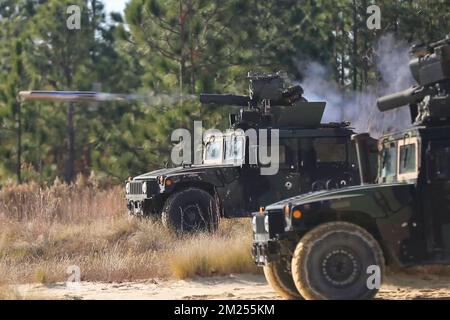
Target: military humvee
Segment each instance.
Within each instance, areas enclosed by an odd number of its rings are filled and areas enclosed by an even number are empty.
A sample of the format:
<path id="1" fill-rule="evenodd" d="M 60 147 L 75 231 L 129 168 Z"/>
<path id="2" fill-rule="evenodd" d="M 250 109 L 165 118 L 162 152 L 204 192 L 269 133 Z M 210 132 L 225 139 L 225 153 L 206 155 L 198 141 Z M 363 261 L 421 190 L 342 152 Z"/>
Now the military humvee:
<path id="1" fill-rule="evenodd" d="M 252 212 L 260 207 L 287 197 L 315 190 L 338 188 L 342 186 L 358 184 L 359 180 L 355 149 L 350 137 L 354 132 L 344 123 L 320 124 L 325 106 L 325 102 L 308 102 L 302 97 L 303 91 L 300 85 L 286 88 L 281 74 L 267 74 L 249 73 L 250 89 L 250 96 L 205 94 L 199 97 L 203 104 L 222 104 L 240 107 L 240 111 L 230 115 L 230 129 L 224 134 L 204 136 L 203 163 L 158 170 L 135 177 L 126 183 L 126 197 L 129 211 L 135 215 L 152 216 L 161 216 L 164 224 L 181 231 L 191 231 L 201 229 L 214 230 L 220 217 L 250 217 Z M 261 175 L 262 164 L 258 156 L 260 147 L 261 133 L 260 129 L 268 131 L 267 135 L 272 137 L 275 129 L 279 134 L 279 171 L 274 175 Z M 255 128 L 256 139 L 251 140 L 247 132 Z"/>
<path id="2" fill-rule="evenodd" d="M 374 181 L 366 163 L 365 141 L 368 135 L 361 134 L 354 136 L 357 146 L 362 185 L 344 188 L 333 191 L 322 191 L 290 198 L 266 207 L 264 213 L 254 213 L 253 224 L 254 233 L 253 254 L 256 263 L 263 266 L 267 280 L 282 297 L 289 298 L 324 299 L 359 299 L 375 297 L 382 279 L 385 264 L 403 266 L 438 263 L 450 264 L 450 49 L 450 37 L 427 46 L 414 46 L 411 51 L 410 69 L 418 85 L 405 91 L 378 99 L 378 108 L 383 111 L 409 104 L 414 125 L 407 130 L 383 136 L 378 143 L 379 156 L 377 177 Z"/>

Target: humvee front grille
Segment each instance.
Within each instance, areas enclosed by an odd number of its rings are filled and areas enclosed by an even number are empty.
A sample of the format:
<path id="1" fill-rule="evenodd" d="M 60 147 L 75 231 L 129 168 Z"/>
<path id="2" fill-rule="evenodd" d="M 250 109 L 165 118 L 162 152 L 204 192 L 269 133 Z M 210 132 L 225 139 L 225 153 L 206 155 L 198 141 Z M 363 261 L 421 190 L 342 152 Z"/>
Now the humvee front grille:
<path id="1" fill-rule="evenodd" d="M 130 194 L 142 194 L 142 182 L 130 182 Z"/>
<path id="2" fill-rule="evenodd" d="M 273 210 L 268 212 L 269 222 L 269 234 L 271 238 L 277 234 L 280 234 L 284 232 L 285 226 L 285 218 L 282 210 Z"/>

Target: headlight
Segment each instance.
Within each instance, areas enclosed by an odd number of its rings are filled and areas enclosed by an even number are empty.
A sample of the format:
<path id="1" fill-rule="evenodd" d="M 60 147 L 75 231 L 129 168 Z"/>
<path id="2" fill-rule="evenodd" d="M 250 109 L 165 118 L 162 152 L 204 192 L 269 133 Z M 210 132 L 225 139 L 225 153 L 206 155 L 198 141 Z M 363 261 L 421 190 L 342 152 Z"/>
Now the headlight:
<path id="1" fill-rule="evenodd" d="M 255 215 L 252 219 L 252 228 L 254 233 L 257 233 L 257 226 L 256 221 L 256 217 Z"/>
<path id="2" fill-rule="evenodd" d="M 285 218 L 289 218 L 291 209 L 291 204 L 289 203 L 290 204 L 286 204 L 283 208 L 283 213 L 284 211 Z"/>
<path id="3" fill-rule="evenodd" d="M 147 194 L 147 182 L 143 182 L 142 187 L 142 192 L 143 194 Z"/>
<path id="4" fill-rule="evenodd" d="M 126 184 L 126 194 L 129 194 L 130 192 L 130 184 L 128 181 Z"/>
<path id="5" fill-rule="evenodd" d="M 269 233 L 269 217 L 270 216 L 266 215 L 264 221 L 264 225 L 265 231 Z"/>

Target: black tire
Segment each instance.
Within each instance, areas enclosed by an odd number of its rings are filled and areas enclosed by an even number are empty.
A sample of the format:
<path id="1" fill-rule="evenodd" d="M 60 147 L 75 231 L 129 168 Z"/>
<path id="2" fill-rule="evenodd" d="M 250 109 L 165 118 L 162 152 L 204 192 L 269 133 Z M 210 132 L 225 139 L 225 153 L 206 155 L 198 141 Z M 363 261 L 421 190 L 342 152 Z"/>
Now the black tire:
<path id="1" fill-rule="evenodd" d="M 275 291 L 278 295 L 284 299 L 289 300 L 298 300 L 303 299 L 296 287 L 291 274 L 289 272 L 285 271 L 281 263 L 272 262 L 263 268 L 265 277 L 268 283 Z"/>
<path id="2" fill-rule="evenodd" d="M 163 225 L 178 232 L 213 231 L 217 229 L 219 218 L 219 210 L 218 201 L 207 192 L 201 189 L 195 188 L 190 188 L 172 194 L 166 201 L 162 211 L 162 219 Z"/>
<path id="3" fill-rule="evenodd" d="M 359 299 L 372 299 L 377 293 L 379 288 L 369 288 L 367 282 L 370 275 L 367 271 L 369 266 L 374 265 L 380 267 L 380 284 L 384 277 L 385 263 L 382 251 L 377 241 L 364 229 L 356 225 L 345 222 L 333 222 L 320 225 L 306 234 L 299 242 L 294 253 L 292 261 L 292 271 L 294 282 L 301 295 L 307 300 L 340 299 L 348 300 Z"/>

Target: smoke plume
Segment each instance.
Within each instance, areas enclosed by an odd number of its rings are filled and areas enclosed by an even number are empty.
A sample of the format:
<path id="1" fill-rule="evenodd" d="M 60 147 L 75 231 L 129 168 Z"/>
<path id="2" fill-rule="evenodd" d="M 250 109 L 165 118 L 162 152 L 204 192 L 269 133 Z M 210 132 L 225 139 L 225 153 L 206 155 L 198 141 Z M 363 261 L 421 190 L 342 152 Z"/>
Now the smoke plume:
<path id="1" fill-rule="evenodd" d="M 339 86 L 336 82 L 331 80 L 330 72 L 323 66 L 315 62 L 298 63 L 299 69 L 305 76 L 301 84 L 304 89 L 306 98 L 310 101 L 326 101 L 327 105 L 322 122 L 334 122 L 349 121 L 357 132 L 368 132 L 374 137 L 378 137 L 385 133 L 401 130 L 411 125 L 411 120 L 408 106 L 381 113 L 377 108 L 376 101 L 378 97 L 403 90 L 411 86 L 414 82 L 409 69 L 409 54 L 410 44 L 396 39 L 391 33 L 380 38 L 374 47 L 374 60 L 379 77 L 378 83 L 374 86 L 369 86 L 364 91 L 347 92 Z"/>

